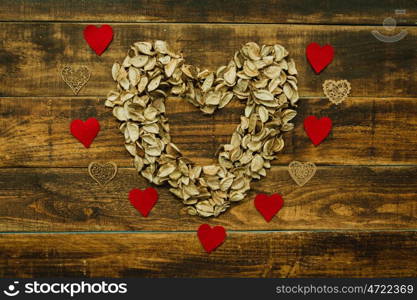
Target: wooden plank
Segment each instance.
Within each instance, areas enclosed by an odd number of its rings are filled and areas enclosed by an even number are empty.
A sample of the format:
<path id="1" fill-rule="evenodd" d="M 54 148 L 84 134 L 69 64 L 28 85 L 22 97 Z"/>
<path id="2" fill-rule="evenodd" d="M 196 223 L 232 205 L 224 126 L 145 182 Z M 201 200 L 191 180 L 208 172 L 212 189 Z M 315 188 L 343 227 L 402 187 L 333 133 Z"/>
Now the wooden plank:
<path id="1" fill-rule="evenodd" d="M 290 177 L 286 167 L 273 167 L 266 178 L 252 184 L 252 189 L 244 202 L 234 205 L 229 211 L 217 218 L 211 219 L 190 216 L 181 212 L 183 204 L 169 192 L 167 186 L 157 187 L 159 201 L 148 218 L 144 218 L 132 207 L 127 198 L 128 192 L 133 188 L 144 188 L 150 185 L 132 169 L 120 169 L 117 176 L 106 187 L 101 187 L 90 178 L 86 168 L 55 168 L 38 169 L 34 168 L 0 169 L 0 232 L 55 231 L 155 231 L 195 230 L 203 222 L 220 224 L 231 230 L 249 230 L 364 229 L 417 229 L 417 183 L 415 179 L 417 167 L 319 167 L 315 176 L 304 187 L 299 188 Z M 266 223 L 254 207 L 253 200 L 257 193 L 278 193 L 283 196 L 285 204 L 281 211 L 270 223 Z"/>
<path id="2" fill-rule="evenodd" d="M 66 64 L 84 64 L 92 70 L 92 76 L 86 87 L 80 92 L 80 96 L 104 97 L 115 85 L 112 81 L 110 72 L 113 61 L 121 61 L 132 43 L 141 40 L 163 39 L 169 41 L 177 51 L 182 51 L 188 62 L 213 69 L 228 62 L 236 51 L 246 42 L 253 41 L 263 44 L 282 43 L 295 59 L 299 72 L 300 95 L 304 97 L 322 96 L 322 84 L 325 79 L 348 79 L 352 84 L 352 96 L 391 97 L 414 97 L 417 93 L 417 75 L 415 68 L 417 61 L 415 51 L 417 27 L 404 27 L 408 34 L 404 39 L 396 43 L 384 43 L 373 37 L 370 31 L 377 28 L 370 26 L 321 26 L 299 25 L 236 25 L 212 24 L 114 24 L 115 37 L 108 50 L 100 57 L 92 51 L 82 37 L 84 24 L 64 23 L 0 23 L 0 60 L 2 64 L 0 70 L 2 84 L 0 88 L 0 96 L 71 96 L 72 92 L 61 79 L 60 70 Z M 335 47 L 336 55 L 332 64 L 319 76 L 315 75 L 305 57 L 305 48 L 312 41 L 322 44 L 331 44 Z"/>
<path id="3" fill-rule="evenodd" d="M 417 18 L 414 1 L 382 0 L 371 0 L 365 1 L 355 0 L 347 2 L 326 0 L 322 1 L 300 0 L 296 1 L 274 0 L 267 0 L 255 2 L 250 0 L 214 0 L 208 1 L 192 0 L 188 1 L 160 0 L 147 1 L 131 0 L 118 1 L 114 0 L 93 0 L 82 2 L 75 0 L 58 1 L 52 0 L 33 1 L 29 0 L 21 0 L 17 3 L 13 0 L 2 0 L 2 6 L 0 12 L 0 19 L 10 21 L 86 21 L 109 22 L 209 22 L 256 23 L 302 23 L 325 24 L 381 24 L 386 17 L 396 17 L 400 24 L 413 24 Z M 398 9 L 403 10 L 406 14 L 402 15 L 395 14 Z"/>
<path id="4" fill-rule="evenodd" d="M 224 244 L 209 255 L 204 252 L 194 232 L 188 233 L 98 234 L 0 234 L 0 277 L 179 277 L 341 277 L 415 277 L 417 273 L 417 232 L 290 232 L 252 233 L 229 232 L 228 237 Z"/>
<path id="5" fill-rule="evenodd" d="M 285 145 L 283 152 L 277 156 L 274 164 L 287 164 L 293 160 L 312 161 L 319 164 L 364 164 L 368 165 L 379 164 L 417 164 L 417 142 L 415 138 L 417 130 L 417 100 L 412 98 L 408 99 L 396 98 L 389 99 L 350 98 L 339 106 L 331 105 L 327 99 L 300 99 L 299 113 L 295 120 L 295 130 L 284 135 Z M 86 167 L 92 160 L 112 160 L 120 166 L 132 166 L 131 158 L 123 146 L 124 139 L 118 128 L 118 123 L 111 113 L 98 98 L 42 98 L 4 98 L 0 100 L 0 166 L 7 167 Z M 206 116 L 184 100 L 171 98 L 166 102 L 173 140 L 180 148 L 184 154 L 198 164 L 210 164 L 216 162 L 215 153 L 220 145 L 229 142 L 232 133 L 240 120 L 240 115 L 243 111 L 243 105 L 237 101 L 233 102 L 213 116 Z M 333 119 L 334 127 L 328 139 L 319 146 L 315 148 L 303 130 L 303 119 L 310 115 L 327 116 Z M 100 122 L 102 129 L 90 149 L 85 149 L 69 132 L 69 125 L 72 119 L 86 119 L 95 116 Z"/>

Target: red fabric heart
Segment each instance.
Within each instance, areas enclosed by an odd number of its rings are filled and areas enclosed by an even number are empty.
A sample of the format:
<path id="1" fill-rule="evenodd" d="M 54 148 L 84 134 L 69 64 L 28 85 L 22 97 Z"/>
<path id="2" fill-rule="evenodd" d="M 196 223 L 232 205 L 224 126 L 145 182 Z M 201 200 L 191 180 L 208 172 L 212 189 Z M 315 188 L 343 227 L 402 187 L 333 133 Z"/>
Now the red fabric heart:
<path id="1" fill-rule="evenodd" d="M 71 122 L 70 127 L 71 134 L 76 138 L 87 148 L 89 148 L 91 144 L 97 135 L 100 130 L 100 126 L 98 120 L 95 118 L 90 118 L 83 122 L 84 121 L 78 119 Z"/>
<path id="2" fill-rule="evenodd" d="M 314 116 L 308 116 L 304 121 L 304 128 L 311 141 L 312 141 L 315 146 L 319 145 L 329 134 L 332 128 L 332 121 L 331 119 L 327 117 L 323 117 L 320 119 L 318 119 Z"/>
<path id="3" fill-rule="evenodd" d="M 158 199 L 158 195 L 157 191 L 153 188 L 149 187 L 144 190 L 136 189 L 132 189 L 129 193 L 129 199 L 132 205 L 140 212 L 143 217 L 147 217 L 149 213 L 152 209 L 156 203 Z"/>
<path id="4" fill-rule="evenodd" d="M 273 194 L 269 196 L 265 194 L 258 194 L 255 199 L 254 202 L 256 208 L 262 215 L 267 222 L 270 222 L 271 220 L 277 213 L 282 207 L 284 202 L 282 198 L 279 194 Z"/>
<path id="5" fill-rule="evenodd" d="M 322 47 L 318 44 L 313 42 L 308 45 L 306 49 L 306 55 L 309 62 L 313 68 L 317 75 L 318 74 L 326 67 L 326 66 L 330 64 L 334 57 L 334 48 L 330 45 L 326 45 Z"/>
<path id="6" fill-rule="evenodd" d="M 197 234 L 200 241 L 200 242 L 204 248 L 207 253 L 210 253 L 223 243 L 227 235 L 226 234 L 225 228 L 221 226 L 216 226 L 212 228 L 207 224 L 202 224 L 199 228 Z"/>
<path id="7" fill-rule="evenodd" d="M 84 30 L 84 38 L 89 45 L 96 53 L 99 57 L 106 49 L 112 40 L 113 38 L 113 31 L 111 26 L 107 25 L 102 25 L 101 27 L 97 27 L 93 25 L 87 25 Z"/>

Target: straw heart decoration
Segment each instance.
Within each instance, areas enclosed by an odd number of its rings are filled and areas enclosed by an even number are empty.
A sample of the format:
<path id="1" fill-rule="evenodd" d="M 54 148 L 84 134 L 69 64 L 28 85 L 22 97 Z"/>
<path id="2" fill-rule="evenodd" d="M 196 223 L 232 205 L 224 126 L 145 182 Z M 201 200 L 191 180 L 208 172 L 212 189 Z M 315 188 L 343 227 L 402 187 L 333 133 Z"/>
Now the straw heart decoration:
<path id="1" fill-rule="evenodd" d="M 267 175 L 265 170 L 271 167 L 270 163 L 284 147 L 283 133 L 292 130 L 295 125 L 289 122 L 296 116 L 296 104 L 298 100 L 297 75 L 294 61 L 289 57 L 286 49 L 280 45 L 260 46 L 252 42 L 245 44 L 232 58 L 227 65 L 221 66 L 215 71 L 202 70 L 195 66 L 186 64 L 183 57 L 172 51 L 164 41 L 134 43 L 130 48 L 126 58 L 120 63 L 115 63 L 112 68 L 112 75 L 117 84 L 116 90 L 109 92 L 105 105 L 113 109 L 113 115 L 121 122 L 120 129 L 124 136 L 126 149 L 134 158 L 134 164 L 138 172 L 149 181 L 157 185 L 168 183 L 171 192 L 181 199 L 188 214 L 206 217 L 216 216 L 225 211 L 231 204 L 244 199 L 252 181 Z M 224 107 L 233 99 L 238 99 L 246 103 L 241 122 L 232 135 L 229 143 L 221 146 L 218 156 L 218 165 L 197 166 L 183 156 L 170 137 L 168 119 L 165 112 L 165 100 L 172 96 L 181 97 L 200 109 L 204 114 L 211 114 Z"/>

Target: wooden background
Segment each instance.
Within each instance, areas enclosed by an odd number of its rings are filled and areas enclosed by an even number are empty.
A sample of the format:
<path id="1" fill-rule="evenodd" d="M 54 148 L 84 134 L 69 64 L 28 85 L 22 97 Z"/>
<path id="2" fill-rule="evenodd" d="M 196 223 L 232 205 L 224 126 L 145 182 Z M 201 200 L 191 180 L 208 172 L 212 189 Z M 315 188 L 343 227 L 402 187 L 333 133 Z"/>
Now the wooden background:
<path id="1" fill-rule="evenodd" d="M 203 1 L 151 0 L 147 1 L 1 0 L 0 9 L 0 277 L 106 276 L 185 277 L 405 277 L 417 275 L 417 42 L 417 3 L 413 1 L 369 0 L 342 1 L 228 0 Z M 281 43 L 290 51 L 299 69 L 300 103 L 295 130 L 286 135 L 284 151 L 274 163 L 266 178 L 257 183 L 246 200 L 218 218 L 207 220 L 212 225 L 224 225 L 228 231 L 228 240 L 209 256 L 202 249 L 194 232 L 205 219 L 179 214 L 182 204 L 163 187 L 159 187 L 160 200 L 148 218 L 142 218 L 129 203 L 126 193 L 133 188 L 143 188 L 148 185 L 134 170 L 111 111 L 104 107 L 103 97 L 115 86 L 111 78 L 111 67 L 114 61 L 121 61 L 130 45 L 137 40 L 167 39 L 173 48 L 183 52 L 189 62 L 213 69 L 226 62 L 243 43 L 253 41 L 263 44 Z M 235 102 L 213 116 L 204 116 L 184 101 L 172 101 L 167 105 L 174 140 L 188 157 L 200 164 L 214 163 L 214 152 L 220 144 L 227 142 L 238 121 L 243 107 Z M 100 58 L 84 42 L 82 32 L 86 24 L 111 24 L 115 33 L 113 42 Z M 302 120 L 310 114 L 331 117 L 335 125 L 327 141 L 315 148 L 302 130 Z M 336 55 L 331 65 L 318 77 L 305 60 L 305 47 L 312 41 L 334 46 Z M 68 133 L 70 120 L 98 117 L 102 129 L 90 149 L 86 149 Z M 252 199 L 257 192 L 281 193 L 286 205 L 272 222 L 266 223 L 253 207 Z M 92 71 L 92 78 L 76 97 L 62 80 L 59 73 L 64 64 L 88 66 Z M 331 105 L 323 96 L 321 84 L 327 79 L 348 79 L 352 85 L 352 96 L 340 106 Z M 117 177 L 103 189 L 87 175 L 87 165 L 93 161 L 114 161 L 120 168 Z M 297 187 L 286 170 L 291 160 L 311 161 L 319 165 L 315 177 L 302 188 Z M 372 37 L 371 30 L 377 29 L 384 33 L 382 21 L 391 15 L 409 35 L 397 43 L 383 43 Z M 406 9 L 406 15 L 396 16 L 395 9 Z"/>

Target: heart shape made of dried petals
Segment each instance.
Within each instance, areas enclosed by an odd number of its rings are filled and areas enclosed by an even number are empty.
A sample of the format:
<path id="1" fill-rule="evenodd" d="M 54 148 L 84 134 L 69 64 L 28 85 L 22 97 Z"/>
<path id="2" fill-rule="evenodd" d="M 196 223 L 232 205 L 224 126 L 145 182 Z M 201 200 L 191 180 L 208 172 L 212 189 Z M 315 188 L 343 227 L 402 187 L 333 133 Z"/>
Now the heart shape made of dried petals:
<path id="1" fill-rule="evenodd" d="M 209 254 L 221 245 L 225 240 L 227 236 L 226 229 L 222 226 L 216 226 L 212 227 L 208 224 L 202 224 L 198 229 L 197 233 L 198 239 L 199 237 L 200 242 L 205 250 Z"/>
<path id="2" fill-rule="evenodd" d="M 281 45 L 261 46 L 250 41 L 237 51 L 227 65 L 221 66 L 215 71 L 202 70 L 195 66 L 186 64 L 183 57 L 172 51 L 165 41 L 158 40 L 153 42 L 137 42 L 132 45 L 126 57 L 121 64 L 115 63 L 112 68 L 112 75 L 117 84 L 116 90 L 109 93 L 105 105 L 113 109 L 113 115 L 121 122 L 120 129 L 124 136 L 126 149 L 134 158 L 134 165 L 140 174 L 154 184 L 160 185 L 166 182 L 171 186 L 170 191 L 183 201 L 187 213 L 204 217 L 217 216 L 228 208 L 232 202 L 237 202 L 244 199 L 252 181 L 266 175 L 266 169 L 270 168 L 270 163 L 284 147 L 283 133 L 293 129 L 294 124 L 289 122 L 297 115 L 295 109 L 298 101 L 297 74 L 294 61 L 288 57 L 288 51 Z M 244 113 L 228 144 L 222 145 L 218 155 L 218 165 L 198 166 L 183 156 L 176 145 L 172 143 L 165 108 L 165 100 L 171 96 L 181 97 L 200 109 L 203 113 L 211 114 L 227 105 L 232 99 L 236 98 L 246 103 Z"/>
<path id="3" fill-rule="evenodd" d="M 323 91 L 327 98 L 333 103 L 337 105 L 344 101 L 348 96 L 351 90 L 351 86 L 349 82 L 346 80 L 341 80 L 337 81 L 331 80 L 326 80 L 323 84 Z"/>
<path id="4" fill-rule="evenodd" d="M 315 164 L 311 162 L 304 162 L 294 161 L 289 164 L 289 171 L 290 175 L 297 184 L 297 185 L 302 186 L 306 184 L 315 174 L 317 168 Z"/>
<path id="5" fill-rule="evenodd" d="M 64 81 L 71 89 L 75 95 L 77 95 L 83 86 L 87 83 L 90 78 L 91 74 L 91 71 L 85 66 L 81 66 L 77 69 L 74 69 L 70 66 L 64 66 L 64 67 L 61 71 L 61 75 Z"/>
<path id="6" fill-rule="evenodd" d="M 91 177 L 98 183 L 101 185 L 104 185 L 111 181 L 116 175 L 117 173 L 117 166 L 116 164 L 112 162 L 108 162 L 103 164 L 95 162 L 91 162 L 88 167 L 88 172 Z"/>

